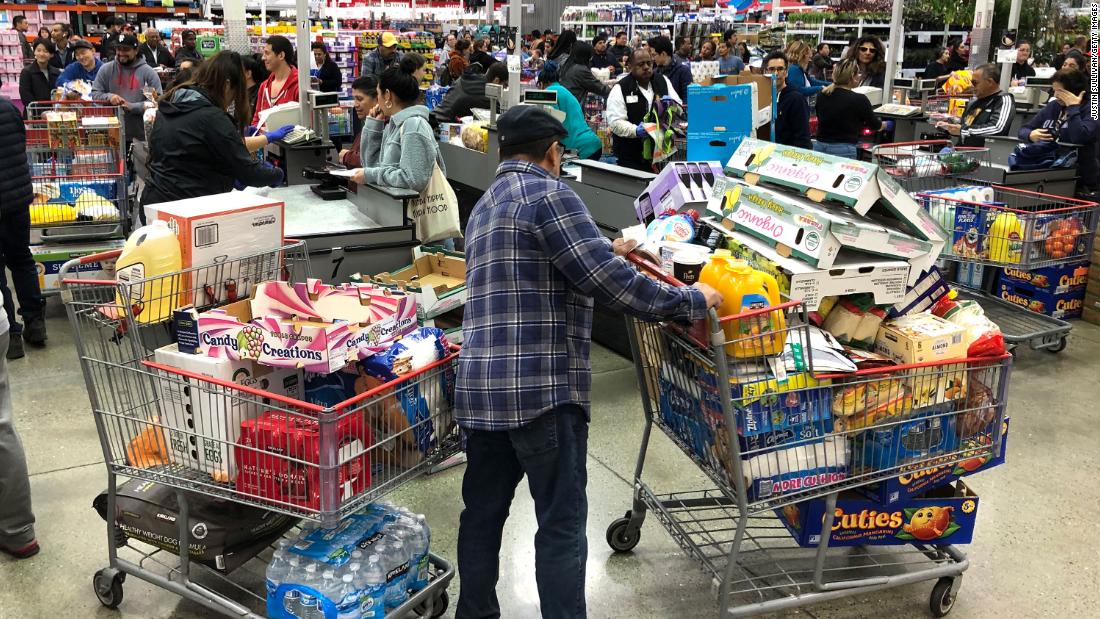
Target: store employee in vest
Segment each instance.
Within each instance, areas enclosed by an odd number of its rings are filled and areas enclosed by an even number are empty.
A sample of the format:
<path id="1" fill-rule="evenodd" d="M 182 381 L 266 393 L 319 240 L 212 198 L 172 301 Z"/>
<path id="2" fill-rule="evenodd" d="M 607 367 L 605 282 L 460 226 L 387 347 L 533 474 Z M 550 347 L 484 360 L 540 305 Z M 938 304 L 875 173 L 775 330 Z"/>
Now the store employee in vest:
<path id="1" fill-rule="evenodd" d="M 634 51 L 628 58 L 628 74 L 613 87 L 607 101 L 606 117 L 613 135 L 613 152 L 620 166 L 642 171 L 653 172 L 652 156 L 653 143 L 644 128 L 643 123 L 658 99 L 668 98 L 678 103 L 682 102 L 667 77 L 654 75 L 654 64 L 649 51 L 643 47 Z"/>
<path id="2" fill-rule="evenodd" d="M 286 37 L 276 35 L 268 38 L 265 44 L 263 55 L 264 64 L 270 75 L 259 87 L 256 104 L 252 121 L 252 126 L 258 126 L 260 112 L 280 104 L 299 101 L 298 70 L 293 63 L 295 56 L 293 47 Z"/>

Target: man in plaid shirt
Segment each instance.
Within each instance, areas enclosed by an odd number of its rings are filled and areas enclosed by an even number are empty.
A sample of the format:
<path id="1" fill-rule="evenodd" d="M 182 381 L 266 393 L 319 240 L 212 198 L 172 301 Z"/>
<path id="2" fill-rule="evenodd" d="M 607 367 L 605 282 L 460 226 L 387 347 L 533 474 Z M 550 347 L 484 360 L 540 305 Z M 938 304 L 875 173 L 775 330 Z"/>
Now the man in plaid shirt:
<path id="1" fill-rule="evenodd" d="M 543 617 L 586 617 L 584 583 L 587 552 L 586 454 L 591 376 L 589 358 L 594 300 L 615 310 L 653 320 L 703 318 L 708 308 L 720 304 L 721 296 L 705 285 L 684 289 L 661 284 L 635 271 L 621 256 L 634 248 L 618 240 L 614 246 L 602 236 L 579 197 L 559 179 L 564 127 L 536 105 L 511 108 L 498 119 L 501 164 L 493 184 L 474 208 L 466 230 L 467 283 L 469 294 L 464 313 L 463 350 L 459 360 L 456 389 L 456 417 L 469 436 L 457 554 L 462 587 L 456 618 L 500 617 L 496 592 L 502 531 L 517 484 L 526 474 L 539 524 L 535 538 L 537 582 Z"/>

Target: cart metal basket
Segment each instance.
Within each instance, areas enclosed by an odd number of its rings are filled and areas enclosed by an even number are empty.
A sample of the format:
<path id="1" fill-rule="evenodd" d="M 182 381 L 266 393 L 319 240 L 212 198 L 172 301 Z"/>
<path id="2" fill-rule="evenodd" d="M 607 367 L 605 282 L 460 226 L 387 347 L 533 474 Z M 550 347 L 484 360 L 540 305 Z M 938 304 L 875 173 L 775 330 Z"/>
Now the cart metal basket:
<path id="1" fill-rule="evenodd" d="M 830 549 L 830 536 L 838 493 L 882 482 L 897 476 L 998 453 L 1004 416 L 1011 356 L 900 366 L 829 375 L 814 372 L 804 305 L 795 301 L 721 318 L 712 311 L 707 323 L 688 328 L 630 320 L 629 329 L 646 419 L 635 475 L 635 493 L 631 511 L 608 526 L 607 541 L 615 551 L 631 551 L 640 540 L 641 524 L 650 510 L 675 541 L 717 581 L 723 616 L 743 616 L 785 609 L 930 579 L 940 579 L 933 592 L 932 609 L 951 610 L 959 576 L 969 565 L 963 552 L 951 546 L 915 540 L 910 546 Z M 656 426 L 710 478 L 710 487 L 658 494 L 641 479 L 652 427 Z M 820 539 L 813 547 L 800 548 L 780 520 L 809 500 L 826 501 Z M 637 262 L 657 278 L 679 284 L 639 258 Z"/>
<path id="2" fill-rule="evenodd" d="M 187 496 L 195 494 L 219 498 L 315 522 L 328 529 L 380 497 L 423 474 L 459 450 L 458 430 L 453 418 L 453 378 L 457 352 L 388 382 L 361 375 L 355 378 L 356 396 L 325 407 L 304 400 L 302 372 L 292 365 L 280 368 L 253 365 L 253 376 L 228 381 L 158 362 L 155 350 L 173 341 L 172 309 L 192 302 L 203 309 L 246 298 L 256 283 L 271 280 L 302 281 L 310 275 L 305 243 L 296 241 L 281 248 L 217 264 L 140 280 L 121 281 L 84 279 L 78 269 L 82 261 L 116 259 L 119 252 L 89 256 L 67 263 L 62 270 L 62 292 L 71 322 L 108 471 L 107 514 L 115 514 L 117 475 L 175 487 L 180 506 L 180 539 L 187 539 Z M 218 573 L 213 575 L 231 586 L 225 595 L 193 580 L 204 568 L 192 570 L 186 546 L 167 575 L 151 571 L 154 553 L 143 551 L 137 563 L 118 557 L 119 539 L 112 525 L 109 536 L 110 567 L 95 575 L 96 590 L 105 605 L 117 605 L 126 573 L 141 578 L 230 616 L 262 617 L 264 596 Z M 445 588 L 455 573 L 449 562 L 432 555 L 434 581 L 392 613 L 438 615 L 445 609 Z M 275 382 L 286 389 L 266 389 Z M 297 398 L 285 395 L 296 388 Z"/>
<path id="3" fill-rule="evenodd" d="M 959 183 L 956 179 L 975 174 L 979 169 L 990 165 L 989 148 L 954 146 L 950 140 L 925 140 L 877 145 L 872 148 L 872 162 L 881 167 L 903 187 L 910 192 L 930 191 L 954 186 Z"/>
<path id="4" fill-rule="evenodd" d="M 124 112 L 122 107 L 97 105 L 87 102 L 36 102 L 28 105 L 26 127 L 27 152 L 31 170 L 34 201 L 31 206 L 32 243 L 121 238 L 128 232 L 130 215 L 126 187 Z"/>

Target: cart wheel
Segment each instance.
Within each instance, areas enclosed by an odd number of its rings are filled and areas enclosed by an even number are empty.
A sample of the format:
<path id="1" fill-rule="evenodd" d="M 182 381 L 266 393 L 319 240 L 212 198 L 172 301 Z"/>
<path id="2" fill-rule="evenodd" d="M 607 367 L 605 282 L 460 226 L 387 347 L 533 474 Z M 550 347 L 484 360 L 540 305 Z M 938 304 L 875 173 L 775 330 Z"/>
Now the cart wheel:
<path id="1" fill-rule="evenodd" d="M 122 585 L 125 580 L 125 574 L 112 568 L 104 568 L 95 573 L 93 580 L 93 588 L 97 597 L 102 605 L 110 609 L 115 609 L 120 605 L 123 599 L 123 590 Z"/>
<path id="2" fill-rule="evenodd" d="M 936 583 L 932 591 L 930 599 L 930 609 L 933 616 L 939 618 L 944 617 L 951 611 L 956 600 L 956 596 L 952 591 L 954 579 L 947 577 L 942 577 Z"/>
<path id="3" fill-rule="evenodd" d="M 429 617 L 432 619 L 436 619 L 440 617 L 445 613 L 449 606 L 449 595 L 445 589 L 440 595 L 433 600 L 432 612 L 429 616 L 426 602 L 418 606 L 412 611 L 416 616 L 423 617 Z"/>
<path id="4" fill-rule="evenodd" d="M 630 513 L 628 512 L 626 516 L 613 521 L 609 526 L 606 535 L 607 542 L 614 552 L 630 552 L 640 542 L 640 528 L 636 528 L 632 529 L 630 525 Z"/>
<path id="5" fill-rule="evenodd" d="M 1050 353 L 1055 354 L 1062 352 L 1066 348 L 1067 344 L 1067 337 L 1062 337 L 1058 343 L 1053 346 L 1046 348 L 1045 350 Z"/>

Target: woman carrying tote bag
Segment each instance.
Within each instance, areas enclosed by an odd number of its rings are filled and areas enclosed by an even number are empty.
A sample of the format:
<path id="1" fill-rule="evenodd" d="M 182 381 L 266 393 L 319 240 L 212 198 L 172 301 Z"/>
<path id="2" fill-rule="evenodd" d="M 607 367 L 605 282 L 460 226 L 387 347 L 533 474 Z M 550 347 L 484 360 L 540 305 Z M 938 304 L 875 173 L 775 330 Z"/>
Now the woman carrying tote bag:
<path id="1" fill-rule="evenodd" d="M 407 189 L 421 193 L 420 197 L 410 201 L 410 214 L 417 228 L 417 236 L 421 242 L 444 241 L 444 245 L 453 248 L 453 238 L 461 236 L 457 200 L 446 179 L 445 165 L 429 122 L 429 111 L 425 106 L 417 104 L 420 94 L 419 83 L 413 74 L 417 68 L 410 58 L 403 58 L 398 65 L 385 70 L 379 79 L 378 104 L 365 121 L 360 146 L 363 167 L 351 179 L 357 183 L 369 183 L 387 187 Z"/>

